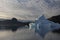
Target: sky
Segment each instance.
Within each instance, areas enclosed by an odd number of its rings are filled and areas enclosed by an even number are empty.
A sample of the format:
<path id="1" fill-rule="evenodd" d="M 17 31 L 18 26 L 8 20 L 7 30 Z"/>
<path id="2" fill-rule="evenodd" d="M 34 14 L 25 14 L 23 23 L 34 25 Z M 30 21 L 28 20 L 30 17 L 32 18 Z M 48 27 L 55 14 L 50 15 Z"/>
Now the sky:
<path id="1" fill-rule="evenodd" d="M 0 18 L 9 19 L 14 17 L 18 19 L 27 20 L 37 20 L 35 19 L 39 17 L 43 14 L 48 18 L 52 16 L 59 15 L 60 13 L 60 0 L 0 0 Z"/>

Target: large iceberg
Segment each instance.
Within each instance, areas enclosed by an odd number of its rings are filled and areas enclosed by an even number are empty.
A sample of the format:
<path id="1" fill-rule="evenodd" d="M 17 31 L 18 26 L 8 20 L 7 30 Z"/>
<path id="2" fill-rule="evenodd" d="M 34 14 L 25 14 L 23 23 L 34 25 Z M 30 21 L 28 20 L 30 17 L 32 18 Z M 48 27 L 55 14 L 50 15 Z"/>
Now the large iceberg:
<path id="1" fill-rule="evenodd" d="M 60 28 L 60 24 L 56 23 L 53 22 L 46 19 L 44 15 L 42 15 L 39 19 L 35 21 L 35 32 L 39 34 L 40 36 L 44 38 L 44 37 L 49 31 L 53 31 L 55 29 L 59 29 Z"/>

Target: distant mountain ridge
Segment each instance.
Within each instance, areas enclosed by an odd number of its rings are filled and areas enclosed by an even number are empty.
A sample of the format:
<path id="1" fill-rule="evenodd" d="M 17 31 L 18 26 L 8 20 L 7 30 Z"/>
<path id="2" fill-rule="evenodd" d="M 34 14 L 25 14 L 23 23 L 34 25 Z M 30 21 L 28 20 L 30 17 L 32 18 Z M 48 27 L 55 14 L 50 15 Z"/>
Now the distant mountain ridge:
<path id="1" fill-rule="evenodd" d="M 32 21 L 25 21 L 27 22 L 23 21 L 19 21 L 15 18 L 10 19 L 12 20 L 6 20 L 8 19 L 4 20 L 1 19 L 0 24 L 0 30 L 3 29 L 4 30 L 5 29 L 9 29 L 13 31 L 15 31 L 19 28 L 21 28 L 27 26 L 29 27 L 29 24 L 34 22 Z"/>
<path id="2" fill-rule="evenodd" d="M 3 21 L 8 19 L 0 19 L 0 21 Z"/>
<path id="3" fill-rule="evenodd" d="M 59 23 L 60 25 L 60 15 L 56 15 L 58 16 L 53 16 L 49 18 L 47 19 L 56 23 Z"/>

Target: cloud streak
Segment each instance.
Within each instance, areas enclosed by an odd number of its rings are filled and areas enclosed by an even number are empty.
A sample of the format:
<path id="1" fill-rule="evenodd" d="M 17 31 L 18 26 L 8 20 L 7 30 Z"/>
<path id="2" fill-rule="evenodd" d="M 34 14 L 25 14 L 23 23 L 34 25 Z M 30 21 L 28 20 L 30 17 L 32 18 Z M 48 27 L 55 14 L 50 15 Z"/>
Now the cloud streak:
<path id="1" fill-rule="evenodd" d="M 55 15 L 59 15 L 60 13 L 60 1 L 58 0 L 0 0 L 0 12 L 2 12 L 3 15 L 6 15 L 6 19 L 7 17 L 10 18 L 15 17 L 19 19 L 33 20 L 34 20 L 43 14 L 47 15 L 46 16 L 46 17 L 50 17 Z M 1 13 L 0 14 L 0 16 L 2 16 Z"/>

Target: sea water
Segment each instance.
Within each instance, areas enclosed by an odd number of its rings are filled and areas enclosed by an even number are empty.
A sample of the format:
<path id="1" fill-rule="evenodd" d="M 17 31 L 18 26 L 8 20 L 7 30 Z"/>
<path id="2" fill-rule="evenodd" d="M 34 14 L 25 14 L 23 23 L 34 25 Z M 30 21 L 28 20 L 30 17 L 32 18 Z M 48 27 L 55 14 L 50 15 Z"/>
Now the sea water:
<path id="1" fill-rule="evenodd" d="M 22 28 L 18 29 L 16 32 L 12 32 L 11 30 L 0 30 L 0 40 L 39 40 L 39 39 L 35 34 L 34 30 L 32 29 L 33 30 L 29 30 L 29 28 Z"/>

